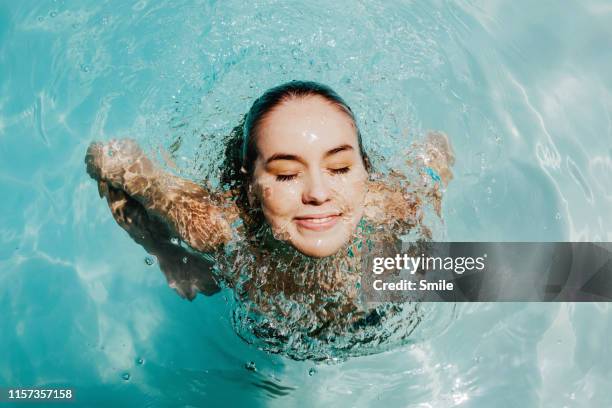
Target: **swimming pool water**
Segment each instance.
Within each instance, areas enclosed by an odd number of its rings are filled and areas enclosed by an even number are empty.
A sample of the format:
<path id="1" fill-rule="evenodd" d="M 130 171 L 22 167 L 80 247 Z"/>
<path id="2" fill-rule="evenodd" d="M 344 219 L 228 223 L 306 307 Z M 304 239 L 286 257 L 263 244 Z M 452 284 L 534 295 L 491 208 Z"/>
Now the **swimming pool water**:
<path id="1" fill-rule="evenodd" d="M 242 406 L 352 406 L 477 407 L 500 406 L 611 406 L 611 324 L 609 304 L 435 304 L 409 345 L 383 353 L 332 364 L 296 361 L 259 351 L 237 338 L 229 320 L 228 292 L 187 302 L 170 289 L 156 264 L 146 265 L 146 252 L 118 228 L 84 168 L 83 156 L 90 141 L 129 136 L 138 140 L 163 162 L 176 164 L 175 171 L 189 178 L 214 180 L 222 148 L 220 142 L 264 89 L 291 79 L 310 79 L 329 84 L 345 97 L 357 115 L 367 148 L 382 167 L 402 167 L 401 149 L 433 129 L 448 133 L 457 156 L 455 178 L 446 192 L 440 236 L 452 241 L 612 241 L 612 54 L 607 51 L 612 30 L 612 8 L 605 0 L 575 3 L 375 1 L 334 2 L 142 1 L 0 1 L 0 350 L 0 386 L 65 385 L 76 389 L 76 402 L 83 406 Z"/>

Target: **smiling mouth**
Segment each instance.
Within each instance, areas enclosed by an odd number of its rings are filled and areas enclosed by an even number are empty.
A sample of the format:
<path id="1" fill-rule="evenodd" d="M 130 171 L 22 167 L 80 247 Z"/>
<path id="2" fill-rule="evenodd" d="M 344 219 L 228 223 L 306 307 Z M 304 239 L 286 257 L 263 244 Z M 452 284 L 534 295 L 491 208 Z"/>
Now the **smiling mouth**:
<path id="1" fill-rule="evenodd" d="M 341 214 L 339 213 L 334 213 L 332 214 L 311 215 L 307 216 L 297 217 L 296 216 L 295 221 L 297 225 L 303 228 L 314 231 L 324 231 L 332 228 L 337 223 L 340 218 Z"/>

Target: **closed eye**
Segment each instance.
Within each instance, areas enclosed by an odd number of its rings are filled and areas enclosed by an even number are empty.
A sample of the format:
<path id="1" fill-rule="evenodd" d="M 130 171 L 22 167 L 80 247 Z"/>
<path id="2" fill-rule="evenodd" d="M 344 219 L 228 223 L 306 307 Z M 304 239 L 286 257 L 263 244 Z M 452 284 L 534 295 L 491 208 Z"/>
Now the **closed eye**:
<path id="1" fill-rule="evenodd" d="M 294 174 L 292 175 L 277 175 L 276 178 L 277 181 L 289 181 L 295 179 L 296 175 Z"/>
<path id="2" fill-rule="evenodd" d="M 350 171 L 350 167 L 346 167 L 335 169 L 331 169 L 331 172 L 335 174 L 344 174 L 349 172 Z"/>

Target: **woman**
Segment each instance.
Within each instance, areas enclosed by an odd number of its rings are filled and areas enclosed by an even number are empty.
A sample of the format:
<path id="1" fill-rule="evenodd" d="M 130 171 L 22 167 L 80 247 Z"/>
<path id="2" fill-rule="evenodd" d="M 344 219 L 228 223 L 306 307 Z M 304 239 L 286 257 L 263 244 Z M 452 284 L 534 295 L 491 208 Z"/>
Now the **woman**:
<path id="1" fill-rule="evenodd" d="M 364 239 L 395 239 L 421 224 L 423 200 L 430 199 L 439 215 L 442 184 L 446 185 L 452 177 L 450 168 L 455 160 L 447 139 L 443 134 L 431 134 L 417 164 L 423 167 L 422 179 L 412 184 L 398 173 L 384 177 L 373 172 L 352 110 L 332 89 L 314 82 L 292 81 L 269 90 L 254 102 L 242 125 L 235 129 L 227 147 L 222 179 L 226 188 L 222 191 L 210 191 L 200 185 L 164 172 L 147 159 L 132 140 L 119 140 L 104 144 L 94 143 L 89 147 L 86 158 L 88 173 L 98 181 L 100 194 L 106 197 L 115 219 L 138 242 L 157 257 L 170 282 L 184 297 L 193 298 L 198 291 L 209 294 L 217 290 L 216 280 L 221 279 L 237 289 L 263 313 L 281 309 L 277 296 L 282 293 L 282 299 L 309 305 L 309 310 L 318 310 L 301 323 L 310 335 L 355 310 L 359 275 L 359 252 Z M 333 308 L 327 300 L 330 293 L 340 294 Z M 364 317 L 362 312 L 349 319 L 353 323 Z M 279 313 L 278 321 L 289 318 L 287 314 Z M 188 248 L 176 245 L 177 239 L 184 242 Z M 201 257 L 201 253 L 213 254 L 213 258 Z M 216 262 L 216 273 L 208 273 Z"/>

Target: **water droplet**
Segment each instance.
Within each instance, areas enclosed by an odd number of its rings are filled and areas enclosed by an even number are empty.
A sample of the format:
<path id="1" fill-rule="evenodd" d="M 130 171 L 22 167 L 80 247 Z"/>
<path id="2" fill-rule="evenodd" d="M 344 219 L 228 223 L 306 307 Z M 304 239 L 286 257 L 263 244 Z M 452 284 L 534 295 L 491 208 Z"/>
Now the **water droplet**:
<path id="1" fill-rule="evenodd" d="M 308 372 L 309 377 L 310 376 L 314 376 L 316 373 L 317 372 L 315 368 L 310 368 Z"/>
<path id="2" fill-rule="evenodd" d="M 41 16 L 40 16 L 36 19 L 40 22 L 44 21 L 43 20 L 43 17 Z"/>
<path id="3" fill-rule="evenodd" d="M 154 264 L 155 262 L 153 258 L 148 256 L 146 257 L 145 257 L 144 261 L 146 265 L 150 266 Z"/>
<path id="4" fill-rule="evenodd" d="M 255 363 L 256 362 L 251 361 L 247 363 L 246 362 L 245 367 L 247 370 L 255 372 L 257 369 Z"/>
<path id="5" fill-rule="evenodd" d="M 188 261 L 188 258 L 186 256 L 182 258 L 182 261 L 185 265 Z"/>
<path id="6" fill-rule="evenodd" d="M 90 68 L 85 64 L 81 64 L 81 66 L 80 67 L 83 72 L 89 72 Z"/>
<path id="7" fill-rule="evenodd" d="M 144 363 L 144 358 L 140 357 L 136 359 L 136 363 L 139 365 L 143 365 Z"/>
<path id="8" fill-rule="evenodd" d="M 57 12 L 56 11 L 52 11 L 51 13 L 50 11 L 50 17 L 54 18 L 55 17 L 57 16 Z"/>
<path id="9" fill-rule="evenodd" d="M 124 381 L 129 381 L 131 377 L 129 373 L 125 372 L 127 373 L 123 373 L 122 376 L 121 376 Z"/>
<path id="10" fill-rule="evenodd" d="M 177 245 L 179 244 L 179 239 L 175 237 L 172 237 L 174 238 L 170 238 L 172 239 L 170 240 L 172 244 Z"/>

